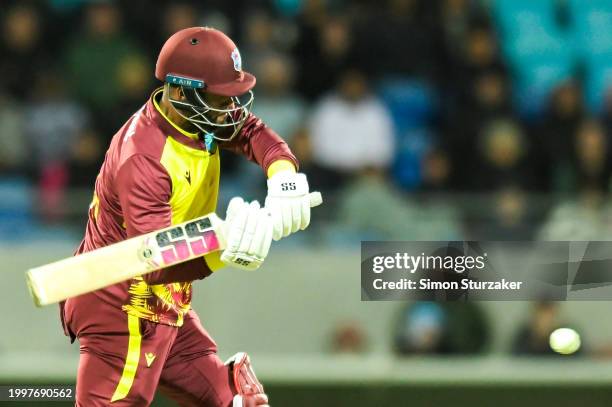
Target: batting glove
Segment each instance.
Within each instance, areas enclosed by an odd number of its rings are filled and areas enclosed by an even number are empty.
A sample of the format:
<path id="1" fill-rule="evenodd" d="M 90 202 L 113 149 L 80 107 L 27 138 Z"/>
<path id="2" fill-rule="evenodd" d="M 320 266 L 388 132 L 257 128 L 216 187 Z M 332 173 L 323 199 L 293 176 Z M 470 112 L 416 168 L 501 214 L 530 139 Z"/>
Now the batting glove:
<path id="1" fill-rule="evenodd" d="M 264 391 L 263 385 L 258 380 L 252 367 L 249 356 L 243 352 L 239 352 L 224 363 L 230 367 L 231 376 L 233 380 L 234 387 L 237 393 L 234 397 L 232 407 L 269 407 L 268 398 Z"/>
<path id="2" fill-rule="evenodd" d="M 310 222 L 310 207 L 309 186 L 305 174 L 288 171 L 280 171 L 267 180 L 268 192 L 265 202 L 265 207 L 269 210 L 272 217 L 273 227 L 273 239 L 276 241 L 298 231 L 307 228 Z"/>
<path id="3" fill-rule="evenodd" d="M 265 209 L 260 208 L 260 204 L 256 201 L 248 203 L 241 198 L 236 197 L 231 200 L 227 209 L 226 222 L 226 235 L 227 245 L 221 256 L 221 261 L 230 266 L 246 270 L 255 270 L 259 268 L 265 259 L 269 251 L 273 233 L 271 217 Z"/>

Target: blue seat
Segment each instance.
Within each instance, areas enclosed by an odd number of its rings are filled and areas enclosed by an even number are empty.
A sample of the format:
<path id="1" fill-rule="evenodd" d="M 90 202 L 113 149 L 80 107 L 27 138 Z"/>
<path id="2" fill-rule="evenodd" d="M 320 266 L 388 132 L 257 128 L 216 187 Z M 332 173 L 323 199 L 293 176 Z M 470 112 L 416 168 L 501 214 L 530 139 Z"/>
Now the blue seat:
<path id="1" fill-rule="evenodd" d="M 540 56 L 555 56 L 566 51 L 568 44 L 567 35 L 561 31 L 556 22 L 555 15 L 556 0 L 493 0 L 492 11 L 501 35 L 503 54 L 511 61 L 519 61 L 525 58 L 530 58 Z"/>
<path id="2" fill-rule="evenodd" d="M 592 112 L 599 113 L 602 111 L 607 93 L 612 91 L 612 54 L 608 55 L 594 56 L 586 61 L 585 80 L 584 84 L 585 88 L 585 97 L 587 105 Z"/>
<path id="3" fill-rule="evenodd" d="M 564 57 L 569 54 L 573 54 L 570 38 L 554 30 L 547 30 L 543 27 L 537 27 L 532 30 L 524 32 L 511 38 L 507 38 L 502 44 L 502 51 L 505 57 L 513 64 L 517 64 L 526 59 L 532 60 L 537 59 L 560 58 Z"/>
<path id="4" fill-rule="evenodd" d="M 528 58 L 522 60 L 518 65 L 514 66 L 514 92 L 515 100 L 519 113 L 524 117 L 528 118 L 536 116 L 543 112 L 548 102 L 551 92 L 562 83 L 573 78 L 575 73 L 575 61 L 572 54 L 567 53 L 555 56 Z"/>
<path id="5" fill-rule="evenodd" d="M 413 128 L 399 133 L 394 164 L 392 168 L 392 175 L 395 183 L 405 190 L 413 190 L 419 187 L 422 183 L 422 165 L 425 155 L 430 151 L 433 141 L 432 136 L 427 128 Z"/>
<path id="6" fill-rule="evenodd" d="M 575 47 L 581 56 L 588 58 L 592 56 L 610 54 L 612 53 L 612 1 L 608 0 L 567 0 L 570 13 L 572 20 L 572 36 Z"/>
<path id="7" fill-rule="evenodd" d="M 381 82 L 378 88 L 381 98 L 390 111 L 392 118 L 397 129 L 406 129 L 425 126 L 434 114 L 436 109 L 436 100 L 434 92 L 427 82 L 418 79 L 408 78 L 387 78 Z"/>
<path id="8" fill-rule="evenodd" d="M 556 0 L 493 0 L 491 5 L 492 15 L 503 35 L 520 33 L 526 29 L 529 31 L 533 28 L 538 27 L 544 27 L 547 29 L 555 25 L 555 14 Z"/>
<path id="9" fill-rule="evenodd" d="M 28 181 L 22 178 L 14 178 L 0 178 L 0 239 L 5 240 L 13 240 L 22 238 L 33 231 L 34 225 L 33 209 L 34 195 L 33 188 Z"/>

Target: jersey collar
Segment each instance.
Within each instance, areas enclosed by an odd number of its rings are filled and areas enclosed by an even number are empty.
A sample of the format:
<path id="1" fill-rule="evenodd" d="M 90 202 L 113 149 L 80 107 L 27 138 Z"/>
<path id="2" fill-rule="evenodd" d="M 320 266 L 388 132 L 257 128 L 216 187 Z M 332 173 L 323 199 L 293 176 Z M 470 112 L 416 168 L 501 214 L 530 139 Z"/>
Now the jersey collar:
<path id="1" fill-rule="evenodd" d="M 157 100 L 163 91 L 163 87 L 155 90 L 151 96 L 147 108 L 148 113 L 151 118 L 162 130 L 166 134 L 171 136 L 182 144 L 184 144 L 190 147 L 202 150 L 207 150 L 204 144 L 201 140 L 200 142 L 198 133 L 187 132 L 169 119 L 162 111 Z"/>

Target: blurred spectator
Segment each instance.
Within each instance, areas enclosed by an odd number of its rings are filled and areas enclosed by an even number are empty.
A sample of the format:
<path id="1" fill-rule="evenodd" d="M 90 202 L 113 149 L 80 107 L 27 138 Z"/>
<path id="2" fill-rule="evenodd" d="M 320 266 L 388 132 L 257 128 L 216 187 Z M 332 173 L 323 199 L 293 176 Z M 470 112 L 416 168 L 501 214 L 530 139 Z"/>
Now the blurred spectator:
<path id="1" fill-rule="evenodd" d="M 93 189 L 95 180 L 99 171 L 99 168 L 102 162 L 103 153 L 106 148 L 100 141 L 99 135 L 91 129 L 85 129 L 80 136 L 71 147 L 70 157 L 68 169 L 69 175 L 69 187 Z"/>
<path id="2" fill-rule="evenodd" d="M 24 118 L 21 104 L 11 99 L 0 91 L 0 175 L 15 175 L 28 171 L 28 147 L 24 132 Z"/>
<path id="3" fill-rule="evenodd" d="M 257 102 L 254 106 L 254 113 L 263 119 L 265 123 L 282 136 L 291 145 L 293 137 L 304 124 L 306 109 L 306 105 L 303 99 L 297 94 L 293 92 L 295 70 L 293 65 L 287 57 L 279 54 L 271 54 L 259 61 L 254 70 L 258 80 L 257 95 Z"/>
<path id="4" fill-rule="evenodd" d="M 478 228 L 472 228 L 472 237 L 481 240 L 531 240 L 534 232 L 534 216 L 537 220 L 538 208 L 533 203 L 529 202 L 529 198 L 525 192 L 516 186 L 509 185 L 495 192 L 495 193 L 478 209 L 492 215 L 487 223 Z"/>
<path id="5" fill-rule="evenodd" d="M 352 40 L 351 25 L 343 18 L 323 18 L 317 14 L 313 21 L 307 20 L 303 21 L 300 29 L 299 40 L 294 49 L 294 54 L 299 68 L 297 86 L 298 91 L 310 100 L 316 99 L 334 87 L 344 71 L 351 62 Z"/>
<path id="6" fill-rule="evenodd" d="M 455 44 L 461 42 L 467 34 L 471 20 L 471 15 L 473 11 L 473 3 L 469 0 L 443 0 L 439 2 L 439 15 L 440 27 L 443 33 L 444 39 L 444 44 L 449 53 L 456 52 Z"/>
<path id="7" fill-rule="evenodd" d="M 416 0 L 387 0 L 379 3 L 361 23 L 357 25 L 355 35 L 359 47 L 355 47 L 355 53 L 362 68 L 372 77 L 408 75 L 430 76 L 437 67 L 434 63 L 436 50 L 431 39 L 435 38 L 432 25 L 428 19 L 424 18 L 423 2 Z"/>
<path id="8" fill-rule="evenodd" d="M 116 67 L 116 80 L 118 89 L 120 92 L 118 99 L 107 109 L 105 117 L 97 116 L 97 120 L 96 125 L 104 132 L 102 140 L 109 140 L 118 129 L 123 125 L 126 115 L 134 112 L 140 108 L 146 101 L 151 92 L 152 79 L 155 66 L 150 63 L 150 61 L 139 54 L 134 54 L 123 57 Z M 156 84 L 161 87 L 161 81 Z"/>
<path id="9" fill-rule="evenodd" d="M 404 197 L 389 182 L 381 170 L 370 168 L 362 171 L 359 176 L 340 193 L 336 217 L 347 230 L 350 239 L 369 240 L 453 240 L 458 239 L 461 235 L 457 216 L 451 205 L 446 202 L 436 200 L 431 197 L 420 204 Z"/>
<path id="10" fill-rule="evenodd" d="M 555 89 L 551 96 L 548 111 L 544 117 L 540 133 L 544 139 L 547 151 L 560 162 L 568 161 L 571 155 L 572 147 L 574 135 L 584 117 L 584 108 L 580 86 L 575 82 L 567 82 Z"/>
<path id="11" fill-rule="evenodd" d="M 482 306 L 478 303 L 474 302 L 453 302 L 444 304 L 448 320 L 447 338 L 446 340 L 452 353 L 459 354 L 481 354 L 487 351 L 490 345 L 490 337 L 491 327 Z"/>
<path id="12" fill-rule="evenodd" d="M 271 53 L 275 53 L 274 33 L 276 23 L 268 13 L 262 10 L 257 10 L 249 14 L 246 21 L 246 32 L 244 44 L 241 48 L 244 58 L 252 63 L 258 62 L 258 59 L 267 57 Z"/>
<path id="13" fill-rule="evenodd" d="M 469 94 L 464 98 L 468 105 L 460 109 L 462 113 L 467 115 L 468 120 L 479 120 L 474 116 L 478 115 L 480 121 L 495 118 L 503 115 L 508 116 L 512 116 L 511 97 L 508 82 L 508 80 L 503 71 L 499 70 L 492 70 L 476 76 L 469 84 L 471 85 L 468 90 Z M 467 112 L 466 109 L 475 109 L 471 112 Z"/>
<path id="14" fill-rule="evenodd" d="M 335 327 L 332 337 L 331 349 L 333 353 L 340 354 L 361 354 L 366 351 L 367 343 L 366 335 L 360 325 L 356 322 L 344 322 Z"/>
<path id="15" fill-rule="evenodd" d="M 366 170 L 340 194 L 339 204 L 337 215 L 342 224 L 351 230 L 353 236 L 357 235 L 363 238 L 389 240 L 409 240 L 416 229 L 410 220 L 417 222 L 419 211 L 415 206 L 405 200 L 388 182 L 380 170 L 370 169 Z M 373 212 L 372 208 L 377 208 Z"/>
<path id="16" fill-rule="evenodd" d="M 515 355 L 528 355 L 532 356 L 541 355 L 558 355 L 551 348 L 549 344 L 549 338 L 551 333 L 556 329 L 566 325 L 560 324 L 559 311 L 559 306 L 557 303 L 548 301 L 540 301 L 533 304 L 529 318 L 518 331 L 515 337 L 512 350 Z M 583 348 L 582 348 L 576 353 L 580 354 Z"/>
<path id="17" fill-rule="evenodd" d="M 452 184 L 455 189 L 473 188 L 469 181 L 475 166 L 465 163 L 465 157 L 470 157 L 477 148 L 478 136 L 490 122 L 497 119 L 514 120 L 509 80 L 503 63 L 500 58 L 498 47 L 493 31 L 485 26 L 478 25 L 470 28 L 463 38 L 459 47 L 455 46 L 456 51 L 449 54 L 451 58 L 447 73 L 440 84 L 450 99 L 445 107 L 445 118 L 441 126 L 442 132 L 451 152 L 451 158 L 454 170 Z M 471 164 L 478 165 L 477 161 Z"/>
<path id="18" fill-rule="evenodd" d="M 479 134 L 483 133 L 486 127 L 497 120 L 502 121 L 514 121 L 510 100 L 509 87 L 505 74 L 499 70 L 477 75 L 462 94 L 456 107 L 446 112 L 446 116 L 440 127 L 444 137 L 444 143 L 448 145 L 453 169 L 452 186 L 457 189 L 474 188 L 470 181 L 471 173 L 479 162 L 477 159 L 466 162 L 466 157 L 471 157 L 479 148 L 478 144 Z"/>
<path id="19" fill-rule="evenodd" d="M 570 152 L 571 167 L 565 166 L 564 179 L 559 179 L 557 184 L 561 186 L 565 193 L 565 200 L 558 202 L 553 208 L 538 234 L 539 239 L 546 240 L 610 240 L 612 236 L 612 209 L 607 203 L 609 188 L 610 177 L 612 173 L 609 148 L 609 141 L 601 125 L 593 119 L 587 119 L 577 125 L 572 142 L 575 151 Z"/>
<path id="20" fill-rule="evenodd" d="M 453 51 L 448 50 L 450 63 L 445 69 L 448 73 L 442 80 L 442 85 L 452 97 L 459 98 L 459 103 L 471 99 L 474 94 L 475 83 L 478 79 L 487 75 L 495 74 L 505 79 L 506 67 L 499 53 L 499 46 L 493 30 L 485 25 L 473 25 L 462 38 L 459 46 L 452 44 Z"/>
<path id="21" fill-rule="evenodd" d="M 573 191 L 580 187 L 584 187 L 601 190 L 606 193 L 609 188 L 610 176 L 612 173 L 612 163 L 610 159 L 610 148 L 608 138 L 604 130 L 599 122 L 594 120 L 585 120 L 578 128 L 574 140 L 574 146 L 575 150 L 573 155 L 575 168 L 574 183 Z"/>
<path id="22" fill-rule="evenodd" d="M 456 44 L 463 42 L 468 34 L 474 29 L 478 27 L 489 27 L 490 23 L 487 15 L 480 2 L 472 0 L 442 0 L 435 5 L 437 5 L 436 16 L 438 20 L 445 39 L 444 43 L 447 50 L 452 53 L 457 51 Z"/>
<path id="23" fill-rule="evenodd" d="M 310 142 L 313 153 L 312 158 L 313 164 L 318 167 L 319 177 L 325 177 L 331 183 L 328 187 L 341 187 L 345 179 L 355 172 L 368 167 L 386 169 L 391 163 L 394 151 L 394 138 L 392 124 L 388 111 L 377 98 L 370 93 L 366 77 L 356 69 L 344 72 L 336 91 L 322 99 L 315 105 L 310 124 Z"/>
<path id="24" fill-rule="evenodd" d="M 489 344 L 489 338 L 488 323 L 483 312 L 476 302 L 467 302 L 438 303 L 428 302 L 418 302 L 402 309 L 395 333 L 395 352 L 401 355 L 420 354 L 472 354 L 484 352 Z"/>
<path id="25" fill-rule="evenodd" d="M 548 108 L 540 125 L 536 127 L 534 139 L 541 144 L 539 155 L 544 165 L 548 167 L 553 179 L 553 184 L 557 190 L 565 190 L 569 188 L 565 179 L 571 167 L 575 135 L 585 114 L 581 90 L 578 84 L 574 82 L 566 82 L 553 91 Z"/>
<path id="26" fill-rule="evenodd" d="M 126 79 L 122 74 L 125 70 L 126 64 L 133 67 L 133 60 L 144 60 L 143 54 L 128 34 L 122 32 L 122 17 L 121 10 L 113 3 L 90 3 L 85 10 L 84 26 L 81 30 L 73 39 L 66 52 L 65 64 L 70 80 L 70 85 L 78 98 L 88 104 L 105 134 L 109 132 L 108 138 L 116 130 L 121 119 L 108 114 L 113 108 L 120 101 L 124 91 L 122 81 Z M 149 81 L 153 76 L 153 66 L 146 77 Z"/>
<path id="27" fill-rule="evenodd" d="M 39 74 L 33 87 L 32 100 L 25 106 L 26 124 L 26 135 L 31 151 L 31 160 L 39 170 L 51 163 L 65 161 L 69 157 L 71 148 L 88 126 L 89 120 L 87 112 L 66 94 L 66 89 L 61 77 L 52 71 L 48 71 Z"/>
<path id="28" fill-rule="evenodd" d="M 530 190 L 541 188 L 545 181 L 539 178 L 539 174 L 535 172 L 530 159 L 529 142 L 518 123 L 507 120 L 496 120 L 488 123 L 479 135 L 479 145 L 478 154 L 473 162 L 472 171 L 467 182 L 472 190 L 481 191 L 490 191 L 510 185 L 515 185 Z"/>
<path id="29" fill-rule="evenodd" d="M 34 168 L 35 173 L 39 174 L 40 200 L 41 207 L 49 218 L 54 218 L 62 213 L 63 200 L 65 189 L 71 181 L 67 166 L 71 158 L 73 149 L 80 141 L 89 123 L 87 112 L 78 104 L 66 95 L 66 90 L 61 77 L 52 71 L 47 71 L 39 74 L 32 92 L 32 100 L 25 108 L 25 132 L 31 155 L 30 165 Z M 97 160 L 91 165 L 99 166 Z"/>
<path id="30" fill-rule="evenodd" d="M 505 72 L 505 65 L 501 57 L 496 36 L 492 28 L 482 25 L 476 25 L 472 27 L 464 38 L 463 51 L 457 63 L 457 68 L 456 75 L 453 79 L 457 80 L 459 85 L 470 82 L 472 78 L 483 73 L 494 72 Z"/>
<path id="31" fill-rule="evenodd" d="M 436 148 L 429 152 L 425 158 L 423 165 L 423 189 L 428 192 L 439 192 L 446 191 L 449 186 L 451 169 L 450 160 L 447 153 L 443 149 Z"/>
<path id="32" fill-rule="evenodd" d="M 494 230 L 490 233 L 491 239 L 495 238 L 501 240 L 527 240 L 531 231 L 531 225 L 527 225 L 526 213 L 527 211 L 527 199 L 525 195 L 521 190 L 511 187 L 507 187 L 496 194 L 494 201 L 494 208 L 495 220 L 493 224 Z"/>
<path id="33" fill-rule="evenodd" d="M 161 27 L 159 41 L 160 47 L 173 34 L 182 29 L 197 26 L 198 24 L 198 12 L 193 3 L 182 1 L 169 3 L 162 15 Z"/>
<path id="34" fill-rule="evenodd" d="M 547 210 L 546 206 L 517 186 L 510 184 L 498 189 L 478 199 L 471 198 L 466 204 L 462 206 L 465 223 L 465 239 L 472 240 L 532 240 L 534 233 L 534 229 L 542 215 Z"/>
<path id="35" fill-rule="evenodd" d="M 447 318 L 441 304 L 424 302 L 422 303 L 417 303 L 402 311 L 398 325 L 395 334 L 395 350 L 399 355 L 418 354 L 438 354 L 449 353 L 448 345 L 444 341 L 444 337 L 447 324 Z"/>
<path id="36" fill-rule="evenodd" d="M 2 41 L 0 47 L 2 54 L 0 61 L 0 73 L 4 86 L 9 92 L 12 97 L 18 100 L 23 100 L 27 95 L 27 88 L 23 84 L 32 80 L 48 60 L 49 47 L 41 45 L 41 39 L 45 35 L 39 11 L 27 2 L 23 2 L 10 8 L 4 13 L 2 19 Z"/>

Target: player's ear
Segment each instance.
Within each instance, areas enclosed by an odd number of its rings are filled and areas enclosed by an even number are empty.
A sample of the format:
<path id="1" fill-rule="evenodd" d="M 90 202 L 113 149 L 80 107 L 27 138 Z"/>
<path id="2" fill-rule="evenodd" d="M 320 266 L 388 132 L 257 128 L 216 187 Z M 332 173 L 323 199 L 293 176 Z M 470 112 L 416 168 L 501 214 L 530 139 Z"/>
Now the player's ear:
<path id="1" fill-rule="evenodd" d="M 178 91 L 178 99 L 182 101 L 184 101 L 186 98 L 182 87 L 177 87 Z"/>
<path id="2" fill-rule="evenodd" d="M 171 99 L 183 101 L 185 100 L 184 92 L 180 86 L 176 86 L 168 85 L 167 92 L 168 90 L 168 95 Z"/>

